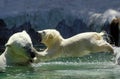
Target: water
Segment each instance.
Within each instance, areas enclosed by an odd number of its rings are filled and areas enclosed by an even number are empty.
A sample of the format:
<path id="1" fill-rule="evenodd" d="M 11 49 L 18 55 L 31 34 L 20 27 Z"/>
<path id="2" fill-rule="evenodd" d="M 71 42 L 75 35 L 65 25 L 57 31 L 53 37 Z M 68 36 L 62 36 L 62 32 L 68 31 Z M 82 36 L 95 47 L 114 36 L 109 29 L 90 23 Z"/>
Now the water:
<path id="1" fill-rule="evenodd" d="M 112 56 L 111 54 L 101 53 L 99 54 L 94 54 L 94 56 L 89 55 L 89 56 L 82 57 L 76 58 L 60 58 L 56 60 L 54 60 L 47 62 L 43 62 L 35 64 L 32 64 L 32 67 L 22 67 L 24 66 L 8 67 L 6 68 L 6 72 L 0 73 L 0 79 L 119 79 L 120 75 L 120 67 L 119 65 L 115 65 L 113 61 L 111 60 Z"/>
<path id="2" fill-rule="evenodd" d="M 20 67 L 14 67 L 10 68 L 12 67 L 7 68 L 7 71 L 5 73 L 1 73 L 0 76 L 1 79 L 119 79 L 120 73 L 119 75 L 120 71 L 120 67 L 110 62 L 101 62 L 87 63 L 83 62 L 79 63 L 67 62 L 68 63 L 62 62 L 48 62 L 46 63 L 42 63 L 36 64 L 37 66 L 32 67 L 34 68 Z"/>

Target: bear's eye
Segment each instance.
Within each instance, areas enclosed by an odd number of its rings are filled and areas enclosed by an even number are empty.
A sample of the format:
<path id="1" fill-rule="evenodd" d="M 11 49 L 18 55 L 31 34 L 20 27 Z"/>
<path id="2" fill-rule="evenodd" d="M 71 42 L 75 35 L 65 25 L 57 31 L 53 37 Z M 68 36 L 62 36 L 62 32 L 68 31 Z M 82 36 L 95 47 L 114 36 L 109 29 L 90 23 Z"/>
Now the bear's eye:
<path id="1" fill-rule="evenodd" d="M 47 32 L 43 31 L 43 35 L 47 34 L 45 33 Z"/>

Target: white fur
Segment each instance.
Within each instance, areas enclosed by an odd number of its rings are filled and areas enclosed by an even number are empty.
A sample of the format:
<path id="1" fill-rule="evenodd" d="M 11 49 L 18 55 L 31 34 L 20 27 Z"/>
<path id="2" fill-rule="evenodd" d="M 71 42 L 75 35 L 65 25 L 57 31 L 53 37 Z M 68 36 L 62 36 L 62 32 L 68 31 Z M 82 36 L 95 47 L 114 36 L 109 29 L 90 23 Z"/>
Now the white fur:
<path id="1" fill-rule="evenodd" d="M 30 36 L 25 32 L 27 31 L 22 31 L 24 32 L 19 32 L 14 34 L 11 36 L 6 44 L 6 46 L 5 50 L 0 57 L 0 67 L 4 68 L 9 65 L 26 65 L 30 64 L 29 61 L 31 58 L 28 52 L 27 51 L 28 49 L 32 49 L 33 47 L 32 42 Z"/>
<path id="2" fill-rule="evenodd" d="M 89 32 L 78 34 L 74 36 L 67 39 L 65 39 L 61 36 L 59 32 L 53 29 L 45 29 L 47 30 L 38 31 L 38 32 L 42 37 L 42 43 L 44 43 L 47 47 L 48 48 L 43 51 L 38 53 L 38 58 L 41 60 L 39 61 L 51 59 L 53 58 L 64 57 L 77 57 L 86 55 L 90 53 L 103 52 L 113 52 L 113 49 L 111 45 L 104 40 L 103 39 L 102 34 L 103 36 L 103 33 L 91 32 Z"/>

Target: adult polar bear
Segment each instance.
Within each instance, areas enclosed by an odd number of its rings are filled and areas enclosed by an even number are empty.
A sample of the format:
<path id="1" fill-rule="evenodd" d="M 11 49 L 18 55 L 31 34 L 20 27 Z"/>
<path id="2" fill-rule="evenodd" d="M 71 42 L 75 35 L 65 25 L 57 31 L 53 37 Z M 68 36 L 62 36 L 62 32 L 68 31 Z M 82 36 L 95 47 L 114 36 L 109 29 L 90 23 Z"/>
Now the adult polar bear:
<path id="1" fill-rule="evenodd" d="M 45 29 L 47 30 L 38 31 L 38 32 L 41 37 L 42 38 L 39 38 L 43 40 L 41 42 L 45 44 L 47 47 L 48 48 L 43 51 L 38 53 L 39 59 L 41 61 L 45 59 L 46 60 L 59 57 L 77 57 L 86 55 L 90 53 L 103 52 L 113 52 L 113 49 L 111 45 L 104 40 L 102 36 L 105 34 L 103 32 L 99 33 L 95 32 L 90 32 L 82 33 L 66 39 L 63 38 L 57 30 L 51 29 Z"/>
<path id="2" fill-rule="evenodd" d="M 35 57 L 35 52 L 36 52 L 34 48 L 30 37 L 26 32 L 27 31 L 22 31 L 24 32 L 19 32 L 14 34 L 11 36 L 6 44 L 6 48 L 4 52 L 1 54 L 0 59 L 0 67 L 3 68 L 4 68 L 8 65 L 30 65 L 30 64 L 33 60 Z"/>

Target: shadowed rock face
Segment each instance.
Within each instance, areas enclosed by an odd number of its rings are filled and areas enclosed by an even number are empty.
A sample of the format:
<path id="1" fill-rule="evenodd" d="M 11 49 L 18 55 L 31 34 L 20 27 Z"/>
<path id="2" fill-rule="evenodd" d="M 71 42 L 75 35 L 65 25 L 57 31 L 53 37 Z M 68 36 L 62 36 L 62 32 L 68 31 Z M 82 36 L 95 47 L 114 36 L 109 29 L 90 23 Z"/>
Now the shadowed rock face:
<path id="1" fill-rule="evenodd" d="M 68 26 L 65 22 L 65 20 L 61 20 L 63 21 L 59 22 L 55 29 L 57 29 L 65 39 L 66 38 L 73 36 L 73 31 L 72 27 Z"/>
<path id="2" fill-rule="evenodd" d="M 7 26 L 3 19 L 0 19 L 0 50 L 4 51 L 2 50 L 4 50 L 4 46 L 10 36 L 11 36 L 12 32 L 11 30 L 6 27 Z"/>
<path id="3" fill-rule="evenodd" d="M 61 34 L 64 38 L 66 38 L 70 37 L 79 33 L 86 32 L 90 31 L 90 30 L 87 26 L 82 20 L 78 19 L 76 19 L 74 20 L 72 25 L 71 26 L 66 24 L 65 20 L 63 18 L 63 20 L 59 22 L 55 29 L 57 29 Z"/>
<path id="4" fill-rule="evenodd" d="M 7 26 L 3 19 L 0 19 L 0 29 L 3 28 L 5 28 Z"/>
<path id="5" fill-rule="evenodd" d="M 120 22 L 120 18 L 115 18 L 117 19 L 113 19 L 110 25 L 110 33 L 111 37 L 110 40 L 111 38 L 111 43 L 114 44 L 116 45 L 114 46 L 119 46 L 119 35 L 120 31 L 119 33 L 120 29 L 119 31 Z"/>

